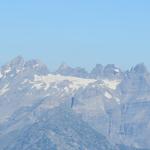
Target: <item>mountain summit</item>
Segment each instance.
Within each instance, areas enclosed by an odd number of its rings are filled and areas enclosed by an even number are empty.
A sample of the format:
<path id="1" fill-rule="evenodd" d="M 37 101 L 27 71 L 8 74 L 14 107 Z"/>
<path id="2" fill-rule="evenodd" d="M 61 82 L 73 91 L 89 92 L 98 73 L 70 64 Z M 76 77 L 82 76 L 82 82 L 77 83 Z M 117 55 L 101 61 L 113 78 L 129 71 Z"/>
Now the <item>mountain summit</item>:
<path id="1" fill-rule="evenodd" d="M 144 64 L 138 64 L 130 70 L 124 72 L 116 66 L 111 64 L 104 66 L 97 64 L 94 69 L 90 72 L 85 71 L 85 69 L 79 67 L 73 68 L 65 64 L 60 66 L 57 71 L 50 73 L 45 64 L 38 60 L 31 60 L 27 61 L 19 56 L 3 66 L 0 70 L 0 150 L 24 150 L 28 149 L 33 150 L 50 150 L 48 149 L 57 150 L 129 150 L 150 149 L 149 137 L 150 135 L 150 115 L 150 74 Z"/>
<path id="2" fill-rule="evenodd" d="M 59 74 L 67 76 L 72 76 L 81 77 L 85 78 L 88 77 L 88 72 L 83 68 L 78 67 L 74 68 L 71 67 L 66 64 L 62 63 L 64 64 L 61 64 L 59 68 L 56 70 L 55 74 Z"/>

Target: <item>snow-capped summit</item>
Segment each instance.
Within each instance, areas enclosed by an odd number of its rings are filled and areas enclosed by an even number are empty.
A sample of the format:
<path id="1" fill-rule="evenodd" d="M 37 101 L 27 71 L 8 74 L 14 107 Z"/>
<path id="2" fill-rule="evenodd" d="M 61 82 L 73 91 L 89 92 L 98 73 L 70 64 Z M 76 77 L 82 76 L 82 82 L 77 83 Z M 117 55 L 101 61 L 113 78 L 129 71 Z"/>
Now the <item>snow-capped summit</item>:
<path id="1" fill-rule="evenodd" d="M 43 150 L 47 149 L 62 150 L 80 150 L 84 149 L 97 150 L 122 150 L 122 147 L 127 149 L 136 150 L 131 147 L 140 148 L 145 148 L 150 149 L 149 137 L 150 135 L 150 116 L 150 74 L 144 65 L 140 64 L 133 68 L 129 71 L 123 72 L 119 68 L 114 65 L 110 65 L 104 66 L 97 64 L 91 73 L 87 73 L 84 68 L 73 68 L 65 64 L 61 65 L 57 71 L 53 73 L 49 73 L 47 66 L 38 60 L 31 60 L 27 61 L 19 56 L 3 66 L 0 70 L 0 149 L 5 150 L 29 149 L 34 150 L 38 149 Z"/>
<path id="2" fill-rule="evenodd" d="M 15 58 L 11 61 L 5 65 L 1 67 L 3 68 L 0 69 L 1 71 L 1 77 L 4 78 L 8 78 L 13 77 L 17 74 L 22 71 L 24 67 L 25 61 L 23 58 L 24 57 L 19 56 Z"/>
<path id="3" fill-rule="evenodd" d="M 16 77 L 17 76 L 25 76 L 23 77 L 28 76 L 34 76 L 34 74 L 41 75 L 45 75 L 49 73 L 49 71 L 46 65 L 41 62 L 42 61 L 37 60 L 33 60 L 25 61 L 23 57 L 19 56 L 18 56 L 8 63 L 6 65 L 2 66 L 0 73 L 1 78 L 8 80 L 9 80 Z"/>

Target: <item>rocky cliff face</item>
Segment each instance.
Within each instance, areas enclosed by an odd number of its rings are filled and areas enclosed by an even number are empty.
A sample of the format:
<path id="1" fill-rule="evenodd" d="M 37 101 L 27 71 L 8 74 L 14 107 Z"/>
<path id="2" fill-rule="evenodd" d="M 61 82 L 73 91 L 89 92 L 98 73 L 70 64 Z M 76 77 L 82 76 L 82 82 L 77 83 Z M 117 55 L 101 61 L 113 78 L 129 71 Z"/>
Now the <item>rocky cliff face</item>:
<path id="1" fill-rule="evenodd" d="M 81 68 L 72 68 L 66 65 L 61 65 L 57 71 L 53 73 L 50 73 L 46 66 L 38 60 L 25 61 L 22 57 L 17 57 L 9 63 L 1 67 L 0 74 L 0 146 L 2 150 L 10 150 L 29 149 L 34 150 L 38 149 L 43 150 L 47 149 L 58 150 L 81 150 L 85 149 L 90 150 L 109 150 L 136 149 L 145 148 L 150 149 L 150 144 L 149 140 L 150 132 L 150 119 L 149 115 L 150 111 L 150 75 L 146 68 L 142 63 L 124 72 L 113 65 L 108 65 L 104 67 L 102 65 L 98 65 L 89 73 Z"/>

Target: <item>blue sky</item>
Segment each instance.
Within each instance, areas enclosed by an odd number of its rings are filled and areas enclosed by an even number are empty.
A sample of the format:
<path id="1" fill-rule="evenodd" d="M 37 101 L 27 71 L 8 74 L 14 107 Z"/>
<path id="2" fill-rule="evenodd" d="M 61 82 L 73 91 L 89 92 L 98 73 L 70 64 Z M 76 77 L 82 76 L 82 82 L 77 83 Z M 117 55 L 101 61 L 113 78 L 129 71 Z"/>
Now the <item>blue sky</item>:
<path id="1" fill-rule="evenodd" d="M 143 62 L 150 68 L 150 1 L 148 0 L 98 0 L 77 0 L 73 1 L 69 0 L 28 0 L 24 1 L 16 0 L 6 0 L 0 2 L 0 64 L 3 64 L 17 55 L 21 55 L 28 59 L 33 58 L 37 58 L 48 64 L 50 69 L 52 70 L 57 67 L 60 63 L 65 62 L 73 66 L 81 66 L 89 69 L 97 63 L 106 64 L 113 63 L 125 69 L 130 67 L 138 63 Z"/>

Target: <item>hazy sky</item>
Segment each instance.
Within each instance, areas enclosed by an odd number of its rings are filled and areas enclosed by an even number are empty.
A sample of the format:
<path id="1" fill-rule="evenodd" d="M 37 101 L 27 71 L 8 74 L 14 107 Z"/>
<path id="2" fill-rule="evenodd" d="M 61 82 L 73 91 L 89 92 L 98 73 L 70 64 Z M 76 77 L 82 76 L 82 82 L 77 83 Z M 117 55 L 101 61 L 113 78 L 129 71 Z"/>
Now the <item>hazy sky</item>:
<path id="1" fill-rule="evenodd" d="M 144 62 L 150 69 L 150 0 L 27 0 L 23 1 L 19 0 L 5 0 L 0 2 L 0 65 L 16 56 L 21 55 L 28 59 L 33 58 L 38 58 L 48 64 L 51 69 L 56 68 L 60 63 L 65 62 L 73 66 L 82 66 L 89 69 L 97 63 L 107 64 L 108 63 L 114 63 L 125 69 L 140 62 Z"/>

